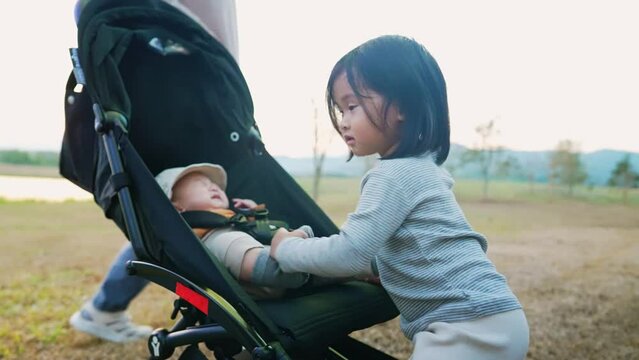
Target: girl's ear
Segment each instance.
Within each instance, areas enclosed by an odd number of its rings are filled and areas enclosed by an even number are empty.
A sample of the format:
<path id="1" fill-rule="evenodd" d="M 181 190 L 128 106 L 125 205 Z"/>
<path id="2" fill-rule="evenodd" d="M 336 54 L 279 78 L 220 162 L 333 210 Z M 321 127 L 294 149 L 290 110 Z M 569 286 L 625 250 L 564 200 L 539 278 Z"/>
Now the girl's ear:
<path id="1" fill-rule="evenodd" d="M 398 104 L 393 104 L 392 107 L 392 111 L 395 116 L 396 116 L 396 120 L 399 122 L 403 122 L 404 120 L 404 115 L 401 111 L 397 105 Z"/>

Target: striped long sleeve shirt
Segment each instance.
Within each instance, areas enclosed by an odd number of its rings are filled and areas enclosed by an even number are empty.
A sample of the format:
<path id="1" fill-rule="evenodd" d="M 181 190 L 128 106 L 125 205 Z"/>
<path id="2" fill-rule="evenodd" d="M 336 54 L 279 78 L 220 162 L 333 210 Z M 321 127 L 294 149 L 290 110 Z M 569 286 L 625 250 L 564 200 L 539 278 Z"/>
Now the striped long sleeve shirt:
<path id="1" fill-rule="evenodd" d="M 447 171 L 435 164 L 430 154 L 416 157 L 382 160 L 362 178 L 360 199 L 356 210 L 349 215 L 339 234 L 320 238 L 290 238 L 281 242 L 274 256 L 286 272 L 300 271 L 328 277 L 341 277 L 372 274 L 375 266 L 381 283 L 399 310 L 401 327 L 405 335 L 411 340 L 415 333 L 426 330 L 429 324 L 439 321 L 464 321 L 521 308 L 517 299 L 508 286 L 505 277 L 498 273 L 486 255 L 487 245 L 485 237 L 472 229 L 458 204 L 452 191 L 454 181 Z"/>

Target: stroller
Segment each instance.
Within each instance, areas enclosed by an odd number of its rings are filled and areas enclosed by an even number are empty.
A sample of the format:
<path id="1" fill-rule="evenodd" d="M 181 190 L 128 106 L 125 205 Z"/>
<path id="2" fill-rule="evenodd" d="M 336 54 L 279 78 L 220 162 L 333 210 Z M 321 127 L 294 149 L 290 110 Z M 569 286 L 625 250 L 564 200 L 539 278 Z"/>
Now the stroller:
<path id="1" fill-rule="evenodd" d="M 308 224 L 319 237 L 337 233 L 337 227 L 264 148 L 253 114 L 251 95 L 238 66 L 227 50 L 189 17 L 160 0 L 92 0 L 84 10 L 78 24 L 78 49 L 71 49 L 74 70 L 68 80 L 65 98 L 66 126 L 60 155 L 60 174 L 92 194 L 107 218 L 112 219 L 130 241 L 138 259 L 127 264 L 129 273 L 149 280 L 177 294 L 171 319 L 178 319 L 171 329 L 156 329 L 147 342 L 151 359 L 168 359 L 177 347 L 186 346 L 180 359 L 206 359 L 199 346 L 204 343 L 216 359 L 229 359 L 244 349 L 255 359 L 388 359 L 392 357 L 348 336 L 352 332 L 392 319 L 398 315 L 397 309 L 381 287 L 358 281 L 293 292 L 281 299 L 257 301 L 249 296 L 223 265 L 204 248 L 185 220 L 174 208 L 154 179 L 154 175 L 167 168 L 203 162 L 218 163 L 227 170 L 229 181 L 227 192 L 234 197 L 249 198 L 268 205 L 271 218 L 282 219 L 293 227 Z"/>

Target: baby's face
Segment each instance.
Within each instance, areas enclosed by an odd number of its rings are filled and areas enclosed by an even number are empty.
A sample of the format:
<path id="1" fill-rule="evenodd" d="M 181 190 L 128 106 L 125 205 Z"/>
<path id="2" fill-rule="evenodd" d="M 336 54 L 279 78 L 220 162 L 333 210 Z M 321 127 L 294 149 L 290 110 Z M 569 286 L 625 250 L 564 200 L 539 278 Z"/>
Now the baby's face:
<path id="1" fill-rule="evenodd" d="M 185 211 L 200 210 L 205 211 L 217 209 L 227 209 L 229 206 L 229 202 L 225 193 L 218 185 L 214 183 L 204 174 L 195 172 L 188 175 L 178 181 L 174 186 L 172 200 L 175 206 L 181 211 Z"/>

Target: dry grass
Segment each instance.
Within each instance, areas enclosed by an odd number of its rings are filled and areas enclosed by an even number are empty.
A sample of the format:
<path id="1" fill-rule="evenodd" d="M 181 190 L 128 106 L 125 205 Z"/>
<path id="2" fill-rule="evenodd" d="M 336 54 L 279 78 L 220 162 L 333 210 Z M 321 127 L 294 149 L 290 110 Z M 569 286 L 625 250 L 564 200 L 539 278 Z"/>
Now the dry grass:
<path id="1" fill-rule="evenodd" d="M 531 345 L 528 359 L 639 359 L 639 212 L 637 208 L 613 204 L 595 204 L 564 199 L 552 202 L 504 200 L 487 202 L 462 199 L 462 206 L 472 224 L 489 238 L 489 255 L 500 272 L 504 273 L 524 306 L 531 329 Z M 93 203 L 73 202 L 54 204 L 31 202 L 0 202 L 0 240 L 2 244 L 0 282 L 0 359 L 138 359 L 148 357 L 144 342 L 123 345 L 107 343 L 76 332 L 69 328 L 66 320 L 95 289 L 114 256 L 124 241 L 116 226 L 105 218 Z M 135 319 L 159 327 L 167 327 L 173 295 L 153 285 L 132 304 L 130 311 Z M 409 358 L 410 342 L 399 333 L 397 319 L 354 334 L 358 337 L 400 358 Z M 358 181 L 339 179 L 327 186 L 319 202 L 339 224 L 353 208 Z"/>

